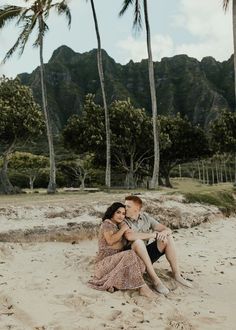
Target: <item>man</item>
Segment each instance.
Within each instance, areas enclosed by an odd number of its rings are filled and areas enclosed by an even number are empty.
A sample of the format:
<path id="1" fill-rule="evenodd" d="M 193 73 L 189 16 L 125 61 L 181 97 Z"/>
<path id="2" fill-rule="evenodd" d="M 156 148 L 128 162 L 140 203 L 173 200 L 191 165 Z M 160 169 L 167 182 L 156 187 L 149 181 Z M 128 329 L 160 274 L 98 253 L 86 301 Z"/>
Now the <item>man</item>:
<path id="1" fill-rule="evenodd" d="M 125 198 L 126 214 L 126 222 L 131 230 L 126 231 L 125 234 L 126 239 L 132 243 L 131 247 L 136 252 L 146 265 L 147 272 L 152 280 L 154 289 L 158 292 L 164 294 L 169 294 L 169 289 L 164 286 L 164 285 L 158 277 L 153 267 L 153 263 L 158 260 L 164 253 L 172 270 L 174 279 L 178 282 L 188 287 L 192 287 L 191 283 L 190 283 L 182 277 L 178 266 L 176 253 L 173 239 L 171 234 L 171 230 L 146 213 L 141 213 L 142 204 L 142 200 L 137 196 L 132 195 Z M 153 242 L 149 243 L 150 238 L 155 240 Z"/>

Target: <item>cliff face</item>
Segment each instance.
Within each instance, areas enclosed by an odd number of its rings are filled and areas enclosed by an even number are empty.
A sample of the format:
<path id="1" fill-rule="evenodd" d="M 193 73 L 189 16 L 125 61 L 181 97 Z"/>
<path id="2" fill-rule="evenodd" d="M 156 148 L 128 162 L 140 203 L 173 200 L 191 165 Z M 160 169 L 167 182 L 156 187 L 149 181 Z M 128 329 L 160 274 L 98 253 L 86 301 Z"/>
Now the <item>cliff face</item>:
<path id="1" fill-rule="evenodd" d="M 207 127 L 208 123 L 217 116 L 218 112 L 223 109 L 234 110 L 234 83 L 233 58 L 221 63 L 210 57 L 204 58 L 201 62 L 185 55 L 179 55 L 171 58 L 164 58 L 159 62 L 154 62 L 157 91 L 158 109 L 158 114 L 175 114 L 179 112 L 189 118 L 192 123 Z M 66 46 L 62 46 L 55 50 L 50 60 L 45 66 L 48 101 L 55 129 L 60 130 L 72 114 L 79 114 L 82 109 L 84 98 L 87 93 L 92 93 L 96 95 L 96 101 L 102 104 L 101 92 L 97 68 L 96 50 L 80 54 L 75 52 Z M 147 59 L 135 64 L 132 60 L 126 65 L 118 64 L 103 50 L 103 58 L 106 88 L 108 103 L 116 99 L 125 99 L 130 98 L 136 106 L 143 107 L 151 114 L 151 107 L 148 76 Z M 23 73 L 19 75 L 22 82 L 32 88 L 36 100 L 41 104 L 40 72 L 38 67 L 30 74 Z"/>

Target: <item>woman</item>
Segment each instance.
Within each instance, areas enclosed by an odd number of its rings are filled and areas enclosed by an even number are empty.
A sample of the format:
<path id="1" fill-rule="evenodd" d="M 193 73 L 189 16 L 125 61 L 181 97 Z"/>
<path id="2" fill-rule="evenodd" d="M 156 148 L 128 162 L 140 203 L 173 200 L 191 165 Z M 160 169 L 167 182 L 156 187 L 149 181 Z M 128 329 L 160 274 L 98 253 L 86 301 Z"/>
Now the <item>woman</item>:
<path id="1" fill-rule="evenodd" d="M 149 288 L 146 284 L 142 275 L 145 271 L 145 266 L 143 262 L 136 254 L 133 250 L 124 250 L 126 243 L 126 241 L 123 235 L 130 228 L 124 223 L 120 229 L 119 226 L 123 221 L 125 217 L 125 206 L 121 203 L 115 202 L 107 209 L 102 219 L 103 220 L 99 233 L 98 244 L 99 250 L 95 262 L 95 273 L 93 279 L 89 281 L 89 286 L 98 290 L 105 290 L 112 292 L 116 289 L 122 290 L 131 289 L 138 289 L 140 294 L 152 298 L 157 297 Z"/>

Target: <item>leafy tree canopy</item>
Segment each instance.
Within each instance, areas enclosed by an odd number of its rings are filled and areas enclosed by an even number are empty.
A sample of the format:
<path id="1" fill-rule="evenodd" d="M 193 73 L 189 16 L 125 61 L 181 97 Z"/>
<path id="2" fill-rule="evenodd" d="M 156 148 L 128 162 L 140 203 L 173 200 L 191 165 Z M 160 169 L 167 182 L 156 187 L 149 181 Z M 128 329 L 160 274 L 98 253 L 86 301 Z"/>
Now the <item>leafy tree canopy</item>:
<path id="1" fill-rule="evenodd" d="M 159 116 L 159 122 L 161 131 L 161 135 L 164 135 L 167 139 L 167 143 L 161 146 L 161 174 L 169 181 L 169 174 L 171 169 L 176 165 L 187 162 L 207 156 L 211 154 L 207 137 L 203 130 L 197 126 L 193 126 L 187 119 L 181 118 L 179 114 L 176 116 Z M 169 185 L 169 182 L 166 184 Z"/>
<path id="2" fill-rule="evenodd" d="M 17 170 L 22 173 L 30 175 L 32 172 L 32 174 L 36 173 L 41 169 L 45 168 L 49 166 L 49 161 L 47 157 L 39 155 L 35 155 L 27 152 L 15 152 L 10 156 L 9 163 L 9 168 L 11 168 Z"/>
<path id="3" fill-rule="evenodd" d="M 7 149 L 11 145 L 21 144 L 30 139 L 36 138 L 43 133 L 44 123 L 42 113 L 38 104 L 36 104 L 33 98 L 31 90 L 26 86 L 22 85 L 18 79 L 13 79 L 2 77 L 0 80 L 0 144 Z"/>
<path id="4" fill-rule="evenodd" d="M 137 109 L 131 104 L 130 99 L 126 101 L 116 101 L 111 104 L 109 109 L 110 117 L 111 139 L 111 158 L 113 166 L 117 165 L 122 168 L 125 172 L 133 171 L 134 173 L 140 169 L 152 156 L 153 143 L 152 140 L 152 126 L 150 117 L 147 116 L 144 109 Z M 86 97 L 84 109 L 82 116 L 72 116 L 69 120 L 63 132 L 63 138 L 65 145 L 77 153 L 92 152 L 95 154 L 96 162 L 100 165 L 104 165 L 105 161 L 105 125 L 104 112 L 102 108 L 94 102 L 94 96 L 90 94 Z"/>
<path id="5" fill-rule="evenodd" d="M 215 152 L 224 153 L 224 152 L 228 153 L 232 153 L 236 152 L 236 113 L 234 113 L 227 111 L 223 111 L 221 115 L 211 124 L 209 132 L 211 145 L 213 149 Z"/>
<path id="6" fill-rule="evenodd" d="M 8 167 L 9 155 L 14 151 L 16 147 L 25 143 L 30 140 L 35 139 L 42 134 L 44 127 L 44 123 L 42 114 L 39 105 L 36 104 L 33 98 L 31 91 L 28 87 L 22 85 L 18 79 L 11 79 L 3 77 L 0 80 L 0 152 L 2 155 L 2 164 L 0 172 L 1 185 L 0 190 L 1 191 L 7 194 L 16 192 L 15 191 L 8 177 Z"/>

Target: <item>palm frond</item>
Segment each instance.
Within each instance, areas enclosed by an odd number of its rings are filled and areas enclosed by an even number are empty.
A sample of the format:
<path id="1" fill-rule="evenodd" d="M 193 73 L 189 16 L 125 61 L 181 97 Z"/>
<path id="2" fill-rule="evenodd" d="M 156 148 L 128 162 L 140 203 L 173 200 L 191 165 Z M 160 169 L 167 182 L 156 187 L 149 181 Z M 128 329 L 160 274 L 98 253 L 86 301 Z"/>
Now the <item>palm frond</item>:
<path id="1" fill-rule="evenodd" d="M 119 16 L 123 16 L 126 11 L 127 10 L 129 6 L 133 4 L 134 0 L 124 0 L 122 7 L 122 8 L 119 13 Z"/>
<path id="2" fill-rule="evenodd" d="M 43 14 L 45 19 L 47 19 L 49 16 L 51 9 L 52 8 L 56 6 L 56 4 L 52 4 L 52 0 L 43 0 L 43 6 L 42 4 L 43 10 Z"/>
<path id="3" fill-rule="evenodd" d="M 46 33 L 49 29 L 49 28 L 45 21 L 43 19 L 40 26 L 39 24 L 39 28 L 38 35 L 33 45 L 33 47 L 39 47 L 40 45 L 41 40 L 43 39 Z"/>
<path id="4" fill-rule="evenodd" d="M 18 20 L 19 24 L 21 21 L 25 23 L 24 24 L 22 28 L 22 31 L 19 36 L 17 40 L 13 46 L 7 53 L 4 58 L 2 62 L 4 63 L 14 54 L 18 48 L 19 50 L 19 56 L 21 56 L 28 41 L 29 37 L 35 26 L 37 21 L 37 15 L 31 16 L 33 15 L 27 15 L 25 16 L 21 15 L 20 19 Z"/>
<path id="5" fill-rule="evenodd" d="M 124 0 L 122 8 L 120 12 L 119 11 L 119 16 L 123 16 L 124 14 L 127 10 L 129 6 L 134 5 L 134 12 L 133 29 L 137 32 L 139 32 L 142 28 L 142 22 L 141 5 L 141 0 Z"/>
<path id="6" fill-rule="evenodd" d="M 61 14 L 65 14 L 66 17 L 68 21 L 68 25 L 70 28 L 71 24 L 71 13 L 69 8 L 65 0 L 63 0 L 63 1 L 57 4 L 56 3 L 56 8 L 59 15 Z"/>
<path id="7" fill-rule="evenodd" d="M 2 59 L 2 63 L 4 63 L 12 56 L 23 41 L 22 42 L 23 37 L 24 39 L 25 29 L 27 29 L 27 26 L 24 26 L 23 30 L 15 43 L 12 47 L 6 54 L 3 60 Z"/>
<path id="8" fill-rule="evenodd" d="M 19 25 L 26 20 L 32 16 L 27 13 L 32 9 L 28 8 L 24 8 L 21 13 L 21 14 L 18 19 L 16 23 L 16 25 Z"/>
<path id="9" fill-rule="evenodd" d="M 229 3 L 230 0 L 223 0 L 223 9 L 226 11 L 228 9 Z M 234 0 L 232 0 L 232 1 L 233 1 Z"/>
<path id="10" fill-rule="evenodd" d="M 35 15 L 27 17 L 27 21 L 28 20 L 23 31 L 22 37 L 21 40 L 19 47 L 20 47 L 19 53 L 20 57 L 23 53 L 26 45 L 30 36 L 32 31 L 34 30 L 37 20 L 37 15 Z"/>
<path id="11" fill-rule="evenodd" d="M 134 13 L 134 17 L 133 28 L 138 31 L 142 29 L 142 20 L 141 9 L 140 0 L 136 0 L 135 3 Z"/>
<path id="12" fill-rule="evenodd" d="M 13 20 L 13 19 L 18 17 L 21 13 L 24 8 L 22 7 L 20 7 L 11 5 L 9 6 L 4 6 L 0 8 L 0 28 L 3 28 L 5 24 L 9 21 Z"/>

